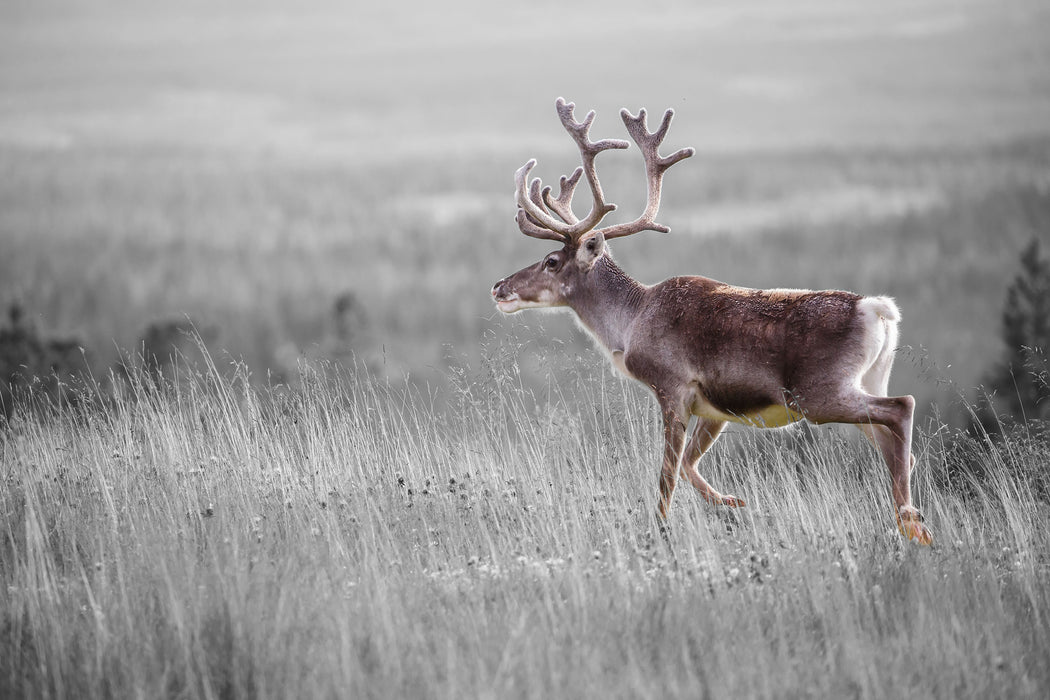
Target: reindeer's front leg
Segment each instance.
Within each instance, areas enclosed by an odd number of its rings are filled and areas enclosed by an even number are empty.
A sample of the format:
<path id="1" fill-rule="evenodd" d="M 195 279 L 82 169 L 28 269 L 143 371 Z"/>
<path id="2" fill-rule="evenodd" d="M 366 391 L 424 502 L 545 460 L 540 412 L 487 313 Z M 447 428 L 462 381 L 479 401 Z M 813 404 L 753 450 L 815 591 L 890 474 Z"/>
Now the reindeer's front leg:
<path id="1" fill-rule="evenodd" d="M 663 415 L 665 448 L 659 482 L 660 495 L 658 505 L 658 512 L 661 519 L 666 520 L 679 473 L 685 438 L 687 413 L 675 407 L 663 405 L 662 410 Z"/>
<path id="2" fill-rule="evenodd" d="M 725 426 L 725 422 L 711 419 L 699 418 L 691 438 L 685 449 L 681 467 L 687 479 L 708 503 L 733 507 L 742 507 L 746 505 L 743 499 L 731 495 L 721 494 L 706 481 L 697 470 L 697 465 L 700 459 L 715 441 Z"/>

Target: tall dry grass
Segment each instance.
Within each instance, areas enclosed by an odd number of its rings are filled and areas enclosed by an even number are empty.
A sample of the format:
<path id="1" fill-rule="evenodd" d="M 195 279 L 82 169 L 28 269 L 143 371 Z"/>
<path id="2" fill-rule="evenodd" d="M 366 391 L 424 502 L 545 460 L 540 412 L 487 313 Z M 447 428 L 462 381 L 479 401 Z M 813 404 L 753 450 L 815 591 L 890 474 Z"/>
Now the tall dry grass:
<path id="1" fill-rule="evenodd" d="M 659 450 L 658 417 L 647 395 L 583 361 L 559 361 L 578 380 L 536 395 L 523 387 L 515 346 L 497 346 L 481 368 L 457 370 L 450 406 L 438 412 L 432 396 L 355 371 L 337 373 L 304 367 L 300 388 L 259 388 L 241 372 L 211 368 L 158 390 L 141 377 L 108 406 L 14 421 L 3 432 L 0 513 L 0 697 L 621 697 L 696 696 L 791 697 L 1040 697 L 1050 686 L 1049 510 L 1025 475 L 1040 472 L 1050 455 L 1046 442 L 969 440 L 932 424 L 917 435 L 916 493 L 937 539 L 930 549 L 903 542 L 894 527 L 886 470 L 873 451 L 846 433 L 828 430 L 732 431 L 716 445 L 701 467 L 712 482 L 746 498 L 750 506 L 736 513 L 714 510 L 681 485 L 672 510 L 669 543 L 661 541 L 653 515 Z M 948 476 L 961 454 L 988 466 L 987 480 L 973 485 Z"/>

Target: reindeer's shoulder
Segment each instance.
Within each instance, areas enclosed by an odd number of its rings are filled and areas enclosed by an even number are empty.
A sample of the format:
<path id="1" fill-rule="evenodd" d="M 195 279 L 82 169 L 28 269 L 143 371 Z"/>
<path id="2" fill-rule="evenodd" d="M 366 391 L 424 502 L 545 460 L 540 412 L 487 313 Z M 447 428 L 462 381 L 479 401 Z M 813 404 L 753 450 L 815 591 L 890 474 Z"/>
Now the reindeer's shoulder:
<path id="1" fill-rule="evenodd" d="M 667 279 L 648 288 L 650 299 L 658 303 L 675 303 L 695 301 L 702 297 L 709 295 L 729 286 L 719 281 L 699 276 L 675 276 Z"/>
<path id="2" fill-rule="evenodd" d="M 638 321 L 647 324 L 676 326 L 684 322 L 689 322 L 694 316 L 707 314 L 712 310 L 709 306 L 715 289 L 725 286 L 721 282 L 698 276 L 679 276 L 667 279 L 647 289 L 645 307 L 639 315 Z"/>

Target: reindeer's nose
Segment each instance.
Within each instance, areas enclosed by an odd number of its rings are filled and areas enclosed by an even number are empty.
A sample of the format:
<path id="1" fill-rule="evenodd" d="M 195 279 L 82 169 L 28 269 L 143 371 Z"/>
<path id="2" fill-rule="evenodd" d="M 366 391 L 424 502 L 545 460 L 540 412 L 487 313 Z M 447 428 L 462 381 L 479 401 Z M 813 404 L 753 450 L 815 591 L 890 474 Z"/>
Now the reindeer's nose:
<path id="1" fill-rule="evenodd" d="M 502 287 L 506 281 L 505 279 L 501 279 L 494 284 L 491 291 L 492 296 L 495 298 L 502 296 Z"/>

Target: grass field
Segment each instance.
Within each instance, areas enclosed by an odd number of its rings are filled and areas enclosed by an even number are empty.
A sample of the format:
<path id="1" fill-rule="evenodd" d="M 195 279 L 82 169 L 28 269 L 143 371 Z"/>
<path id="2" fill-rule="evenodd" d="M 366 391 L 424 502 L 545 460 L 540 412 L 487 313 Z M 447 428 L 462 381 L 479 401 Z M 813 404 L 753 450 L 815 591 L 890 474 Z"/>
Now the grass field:
<path id="1" fill-rule="evenodd" d="M 140 398 L 50 421 L 15 421 L 1 443 L 0 587 L 0 694 L 6 697 L 697 697 L 1040 697 L 1050 685 L 1045 659 L 1050 648 L 1050 506 L 1046 503 L 1048 443 L 1020 432 L 999 443 L 962 437 L 942 428 L 918 432 L 916 494 L 937 539 L 930 549 L 903 542 L 894 527 L 887 472 L 872 449 L 835 431 L 734 431 L 721 440 L 701 467 L 712 482 L 748 499 L 737 515 L 716 511 L 682 485 L 673 506 L 668 545 L 654 532 L 659 418 L 640 390 L 576 363 L 579 383 L 547 401 L 520 390 L 517 364 L 494 352 L 486 374 L 461 376 L 454 409 L 435 415 L 427 397 L 359 373 L 335 379 L 307 370 L 301 391 L 259 392 L 241 377 L 197 376 L 165 394 L 140 387 Z M 981 484 L 948 475 L 961 459 L 979 462 L 989 474 Z"/>

